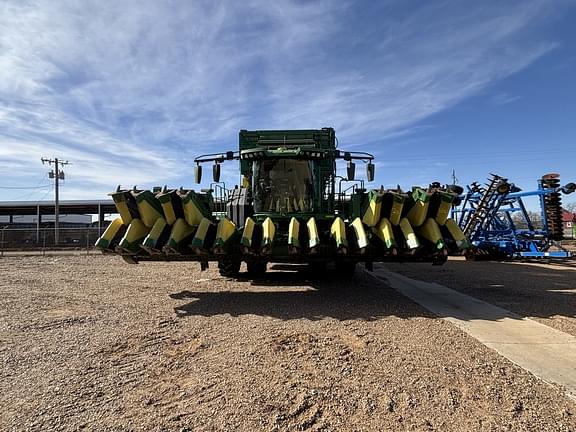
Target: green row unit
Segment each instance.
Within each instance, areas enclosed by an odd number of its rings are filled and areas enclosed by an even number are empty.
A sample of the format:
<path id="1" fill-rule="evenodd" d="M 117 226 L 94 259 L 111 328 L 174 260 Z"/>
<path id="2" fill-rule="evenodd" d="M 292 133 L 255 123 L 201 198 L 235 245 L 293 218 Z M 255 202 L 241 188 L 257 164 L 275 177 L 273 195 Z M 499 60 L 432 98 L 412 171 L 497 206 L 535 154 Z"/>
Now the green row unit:
<path id="1" fill-rule="evenodd" d="M 359 262 L 399 261 L 442 261 L 448 253 L 457 253 L 469 247 L 468 241 L 448 214 L 455 195 L 436 188 L 415 188 L 409 193 L 390 190 L 375 190 L 356 194 L 348 203 L 350 215 L 278 214 L 274 215 L 256 214 L 246 217 L 241 226 L 226 216 L 217 219 L 210 211 L 211 197 L 209 193 L 199 193 L 189 190 L 165 190 L 154 193 L 150 191 L 119 190 L 111 195 L 121 216 L 112 222 L 95 245 L 102 250 L 128 256 L 133 260 L 174 260 L 219 261 L 225 256 L 245 261 L 263 260 L 270 262 L 300 262 L 314 260 L 345 260 Z"/>

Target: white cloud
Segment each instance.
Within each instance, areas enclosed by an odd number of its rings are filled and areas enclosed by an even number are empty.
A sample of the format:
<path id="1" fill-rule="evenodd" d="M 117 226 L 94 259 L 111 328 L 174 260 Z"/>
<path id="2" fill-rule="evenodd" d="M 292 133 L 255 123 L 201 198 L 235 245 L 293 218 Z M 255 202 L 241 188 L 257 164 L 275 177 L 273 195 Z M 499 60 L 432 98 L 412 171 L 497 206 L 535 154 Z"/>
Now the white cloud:
<path id="1" fill-rule="evenodd" d="M 550 13 L 551 3 L 537 0 L 500 4 L 448 2 L 434 3 L 406 13 L 393 2 L 363 15 L 357 4 L 337 1 L 307 2 L 296 1 L 272 2 L 253 0 L 243 2 L 131 1 L 17 1 L 2 2 L 0 13 L 0 166 L 21 167 L 11 183 L 27 184 L 43 170 L 38 161 L 40 156 L 59 156 L 75 162 L 69 168 L 69 191 L 95 197 L 119 184 L 148 186 L 191 179 L 192 158 L 199 153 L 235 148 L 238 128 L 285 128 L 335 126 L 342 142 L 354 145 L 412 133 L 417 122 L 454 105 L 499 80 L 522 69 L 556 46 L 538 34 L 538 24 Z M 225 179 L 236 179 L 229 169 Z"/>
<path id="2" fill-rule="evenodd" d="M 499 106 L 500 105 L 505 105 L 516 101 L 522 98 L 519 96 L 511 95 L 507 93 L 503 92 L 505 93 L 499 93 L 493 96 L 491 99 L 492 104 Z"/>

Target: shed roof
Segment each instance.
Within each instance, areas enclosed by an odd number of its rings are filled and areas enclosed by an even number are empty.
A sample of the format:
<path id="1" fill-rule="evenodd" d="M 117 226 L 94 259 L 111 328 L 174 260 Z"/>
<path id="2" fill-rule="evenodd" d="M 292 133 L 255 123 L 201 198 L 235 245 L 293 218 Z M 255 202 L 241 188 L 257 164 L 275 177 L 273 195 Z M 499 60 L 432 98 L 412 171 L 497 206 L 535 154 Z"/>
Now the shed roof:
<path id="1" fill-rule="evenodd" d="M 576 220 L 576 213 L 572 213 L 564 209 L 563 210 L 562 217 L 562 221 L 565 222 L 575 222 Z"/>
<path id="2" fill-rule="evenodd" d="M 61 214 L 96 214 L 100 211 L 103 213 L 117 213 L 113 200 L 109 199 L 107 200 L 61 200 L 59 203 L 59 209 Z M 43 215 L 48 214 L 53 214 L 55 205 L 53 201 L 0 201 L 0 215 L 35 215 L 39 213 Z"/>

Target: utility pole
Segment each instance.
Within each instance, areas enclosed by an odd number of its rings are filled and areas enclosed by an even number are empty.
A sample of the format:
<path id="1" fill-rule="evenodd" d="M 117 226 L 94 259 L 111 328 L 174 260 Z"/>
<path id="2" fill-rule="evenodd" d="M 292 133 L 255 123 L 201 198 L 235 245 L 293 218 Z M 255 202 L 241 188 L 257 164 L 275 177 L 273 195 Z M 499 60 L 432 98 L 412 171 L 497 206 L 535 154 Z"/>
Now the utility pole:
<path id="1" fill-rule="evenodd" d="M 452 172 L 452 184 L 454 185 L 458 184 L 458 180 L 455 173 L 455 169 L 453 169 Z"/>
<path id="2" fill-rule="evenodd" d="M 59 242 L 59 180 L 64 180 L 65 176 L 64 171 L 60 170 L 60 166 L 64 166 L 70 163 L 67 161 L 59 161 L 58 158 L 50 159 L 42 157 L 41 160 L 43 164 L 48 163 L 51 167 L 54 163 L 54 169 L 49 172 L 49 178 L 54 179 L 55 181 L 55 209 L 54 214 L 55 218 L 54 223 L 55 233 L 54 242 L 56 246 Z"/>

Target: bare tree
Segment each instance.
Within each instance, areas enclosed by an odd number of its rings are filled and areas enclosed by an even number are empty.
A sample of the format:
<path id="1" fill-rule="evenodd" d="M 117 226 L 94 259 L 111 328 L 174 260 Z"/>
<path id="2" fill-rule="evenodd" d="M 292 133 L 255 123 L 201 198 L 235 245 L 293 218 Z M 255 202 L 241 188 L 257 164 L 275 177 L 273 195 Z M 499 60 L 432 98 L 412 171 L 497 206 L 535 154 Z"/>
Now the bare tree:
<path id="1" fill-rule="evenodd" d="M 514 212 L 511 216 L 515 226 L 518 229 L 527 229 L 528 225 L 522 213 L 520 212 Z M 528 216 L 532 224 L 534 229 L 543 229 L 541 214 L 538 212 L 528 211 Z"/>
<path id="2" fill-rule="evenodd" d="M 571 202 L 563 205 L 563 208 L 571 213 L 576 213 L 576 202 Z"/>

